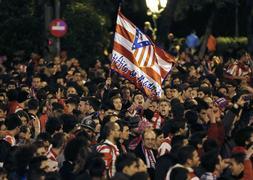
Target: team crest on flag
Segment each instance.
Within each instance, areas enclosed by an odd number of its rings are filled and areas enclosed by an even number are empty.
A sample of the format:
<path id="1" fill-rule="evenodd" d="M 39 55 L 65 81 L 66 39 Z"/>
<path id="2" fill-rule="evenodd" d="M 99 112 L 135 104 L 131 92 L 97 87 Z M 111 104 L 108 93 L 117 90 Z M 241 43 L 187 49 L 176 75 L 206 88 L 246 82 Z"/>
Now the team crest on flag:
<path id="1" fill-rule="evenodd" d="M 154 45 L 148 36 L 143 33 L 130 21 L 119 11 L 118 13 L 117 20 L 115 35 L 114 40 L 114 45 L 112 55 L 112 61 L 111 68 L 118 73 L 132 82 L 140 89 L 145 92 L 149 96 L 155 96 L 160 97 L 162 94 L 162 83 L 172 69 L 174 62 L 174 57 L 168 54 L 163 50 Z"/>
<path id="2" fill-rule="evenodd" d="M 151 41 L 147 39 L 145 35 L 143 35 L 141 31 L 140 31 L 137 27 L 135 36 L 134 41 L 132 47 L 133 53 L 135 56 L 136 63 L 138 63 L 139 67 L 141 67 L 145 66 L 145 67 L 149 66 L 149 67 L 153 65 L 154 63 L 151 62 L 151 63 L 145 65 L 144 62 L 145 64 L 145 59 L 140 56 L 142 51 L 144 51 L 150 48 L 147 46 L 152 46 L 152 45 Z M 146 38 L 144 41 L 144 37 Z"/>

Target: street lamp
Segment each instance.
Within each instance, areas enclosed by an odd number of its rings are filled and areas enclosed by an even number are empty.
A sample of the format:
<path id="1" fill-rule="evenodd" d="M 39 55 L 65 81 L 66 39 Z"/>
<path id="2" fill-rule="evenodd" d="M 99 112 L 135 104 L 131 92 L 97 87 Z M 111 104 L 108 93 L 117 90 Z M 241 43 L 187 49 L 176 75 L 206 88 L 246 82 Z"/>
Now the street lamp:
<path id="1" fill-rule="evenodd" d="M 157 23 L 158 22 L 156 22 L 160 15 L 164 10 L 167 4 L 167 1 L 169 0 L 146 0 L 146 4 L 148 9 L 147 14 L 147 15 L 152 16 L 152 19 L 154 24 L 154 28 L 152 29 L 153 39 L 156 40 Z"/>

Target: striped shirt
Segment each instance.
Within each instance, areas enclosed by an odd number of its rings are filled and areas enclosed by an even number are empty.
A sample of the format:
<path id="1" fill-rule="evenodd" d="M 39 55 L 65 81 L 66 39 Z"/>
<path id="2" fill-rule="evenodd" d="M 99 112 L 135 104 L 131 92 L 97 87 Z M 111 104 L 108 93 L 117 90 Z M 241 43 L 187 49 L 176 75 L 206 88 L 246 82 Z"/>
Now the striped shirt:
<path id="1" fill-rule="evenodd" d="M 113 177 L 114 176 L 116 172 L 116 168 L 115 165 L 116 159 L 119 154 L 119 150 L 116 145 L 114 145 L 111 141 L 107 140 L 105 140 L 101 146 L 100 144 L 97 148 L 97 152 L 103 154 L 103 158 L 105 162 L 106 167 L 108 174 L 109 177 Z"/>

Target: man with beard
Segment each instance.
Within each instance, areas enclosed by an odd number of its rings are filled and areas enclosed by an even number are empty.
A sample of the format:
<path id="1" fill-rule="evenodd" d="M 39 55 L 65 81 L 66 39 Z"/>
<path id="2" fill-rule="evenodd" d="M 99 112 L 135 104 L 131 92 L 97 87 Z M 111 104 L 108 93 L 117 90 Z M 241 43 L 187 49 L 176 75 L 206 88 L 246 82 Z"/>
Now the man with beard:
<path id="1" fill-rule="evenodd" d="M 104 126 L 103 131 L 104 133 L 106 138 L 105 141 L 96 147 L 97 152 L 101 153 L 105 162 L 107 174 L 107 178 L 111 178 L 115 174 L 116 170 L 115 164 L 116 160 L 119 155 L 119 150 L 116 144 L 116 143 L 120 136 L 120 127 L 117 123 L 113 122 L 109 122 Z"/>

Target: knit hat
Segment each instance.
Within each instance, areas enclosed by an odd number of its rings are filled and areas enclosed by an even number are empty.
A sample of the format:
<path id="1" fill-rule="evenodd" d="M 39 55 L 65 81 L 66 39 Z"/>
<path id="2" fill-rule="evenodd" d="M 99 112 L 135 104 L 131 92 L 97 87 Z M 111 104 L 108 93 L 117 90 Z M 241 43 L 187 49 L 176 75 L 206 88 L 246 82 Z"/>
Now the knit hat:
<path id="1" fill-rule="evenodd" d="M 223 97 L 217 99 L 213 102 L 216 104 L 217 104 L 220 109 L 225 109 L 228 104 L 227 100 Z"/>

